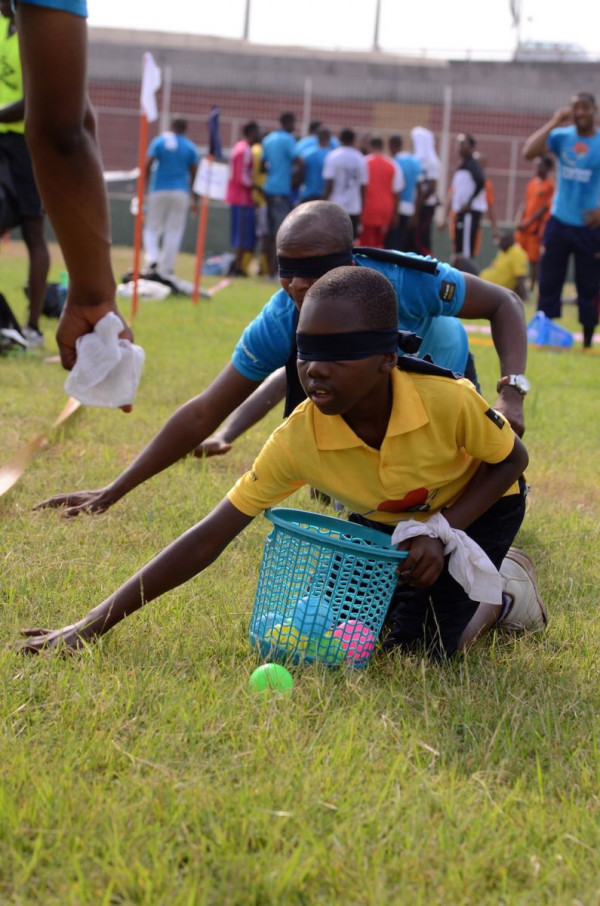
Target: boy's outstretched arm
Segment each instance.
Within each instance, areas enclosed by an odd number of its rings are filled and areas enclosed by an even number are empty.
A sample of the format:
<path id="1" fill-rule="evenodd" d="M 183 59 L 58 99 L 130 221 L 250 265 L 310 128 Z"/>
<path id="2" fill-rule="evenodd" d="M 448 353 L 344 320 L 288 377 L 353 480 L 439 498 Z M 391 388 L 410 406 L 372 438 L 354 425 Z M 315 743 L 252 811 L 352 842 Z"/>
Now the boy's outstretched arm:
<path id="1" fill-rule="evenodd" d="M 241 375 L 230 363 L 204 392 L 181 406 L 168 420 L 153 439 L 127 468 L 112 482 L 104 488 L 60 494 L 41 502 L 36 508 L 63 508 L 65 516 L 72 517 L 84 512 L 93 513 L 103 512 L 136 487 L 191 452 L 257 387 L 257 383 Z"/>
<path id="2" fill-rule="evenodd" d="M 235 508 L 225 497 L 211 513 L 166 548 L 121 586 L 116 592 L 74 624 L 55 630 L 22 630 L 27 639 L 20 647 L 21 653 L 36 653 L 61 646 L 76 649 L 104 634 L 127 616 L 164 593 L 182 584 L 209 566 L 221 553 L 224 548 L 253 520 Z"/>
<path id="3" fill-rule="evenodd" d="M 267 378 L 259 386 L 244 403 L 235 410 L 218 430 L 199 445 L 193 453 L 199 457 L 207 457 L 226 454 L 231 448 L 235 440 L 255 424 L 264 418 L 286 395 L 287 381 L 285 367 L 274 372 Z"/>

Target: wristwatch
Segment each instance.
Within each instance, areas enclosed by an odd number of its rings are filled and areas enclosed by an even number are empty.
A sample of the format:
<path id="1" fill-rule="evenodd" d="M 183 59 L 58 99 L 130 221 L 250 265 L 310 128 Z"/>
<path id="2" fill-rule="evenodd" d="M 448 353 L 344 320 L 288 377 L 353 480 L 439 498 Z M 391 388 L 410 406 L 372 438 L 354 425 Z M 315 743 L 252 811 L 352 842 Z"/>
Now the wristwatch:
<path id="1" fill-rule="evenodd" d="M 497 384 L 496 389 L 499 393 L 504 386 L 512 386 L 524 397 L 531 388 L 530 382 L 524 374 L 512 374 L 501 377 Z"/>

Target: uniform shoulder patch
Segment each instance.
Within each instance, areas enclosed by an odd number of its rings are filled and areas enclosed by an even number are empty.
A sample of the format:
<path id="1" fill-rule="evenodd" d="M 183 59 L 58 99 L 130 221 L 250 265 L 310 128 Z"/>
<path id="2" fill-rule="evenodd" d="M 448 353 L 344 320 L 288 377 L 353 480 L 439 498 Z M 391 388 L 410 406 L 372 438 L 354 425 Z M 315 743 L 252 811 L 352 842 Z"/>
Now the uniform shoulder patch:
<path id="1" fill-rule="evenodd" d="M 484 413 L 499 429 L 503 429 L 506 423 L 505 419 L 496 411 L 491 407 Z"/>
<path id="2" fill-rule="evenodd" d="M 455 284 L 445 280 L 441 282 L 440 290 L 439 294 L 441 299 L 446 302 L 451 301 L 454 295 L 456 288 Z"/>

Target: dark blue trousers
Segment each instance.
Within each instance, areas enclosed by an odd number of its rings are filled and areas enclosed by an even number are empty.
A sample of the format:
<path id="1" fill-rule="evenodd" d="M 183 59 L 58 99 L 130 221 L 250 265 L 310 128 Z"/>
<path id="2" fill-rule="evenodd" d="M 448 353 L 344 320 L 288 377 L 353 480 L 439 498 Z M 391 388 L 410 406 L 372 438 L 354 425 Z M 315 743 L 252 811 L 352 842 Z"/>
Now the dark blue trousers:
<path id="1" fill-rule="evenodd" d="M 540 262 L 538 308 L 550 318 L 558 318 L 562 314 L 561 295 L 566 276 L 569 260 L 572 254 L 575 265 L 575 280 L 580 323 L 585 327 L 594 328 L 599 320 L 600 288 L 600 228 L 568 226 L 553 216 L 548 219 L 543 238 L 544 253 Z"/>

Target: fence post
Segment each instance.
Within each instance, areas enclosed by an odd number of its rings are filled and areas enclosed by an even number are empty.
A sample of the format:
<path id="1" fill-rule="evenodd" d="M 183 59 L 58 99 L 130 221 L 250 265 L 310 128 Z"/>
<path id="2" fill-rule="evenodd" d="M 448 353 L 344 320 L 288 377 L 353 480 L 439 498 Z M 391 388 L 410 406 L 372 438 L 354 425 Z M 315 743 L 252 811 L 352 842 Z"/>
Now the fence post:
<path id="1" fill-rule="evenodd" d="M 516 184 L 518 160 L 518 145 L 520 140 L 513 138 L 511 142 L 509 170 L 507 189 L 506 214 L 505 220 L 509 223 L 512 223 L 516 212 L 515 203 Z"/>
<path id="2" fill-rule="evenodd" d="M 312 116 L 312 77 L 306 77 L 304 81 L 303 106 L 302 117 L 302 136 L 308 135 L 309 127 Z"/>
<path id="3" fill-rule="evenodd" d="M 450 155 L 450 150 L 451 138 L 450 133 L 452 109 L 452 86 L 444 86 L 443 106 L 442 129 L 440 146 L 441 172 L 441 176 L 437 191 L 441 204 L 440 211 L 444 210 L 449 181 Z"/>
<path id="4" fill-rule="evenodd" d="M 171 119 L 171 110 L 170 112 L 173 71 L 172 67 L 167 65 L 163 67 L 162 74 L 162 97 L 160 117 L 160 131 L 163 132 L 169 130 Z"/>

